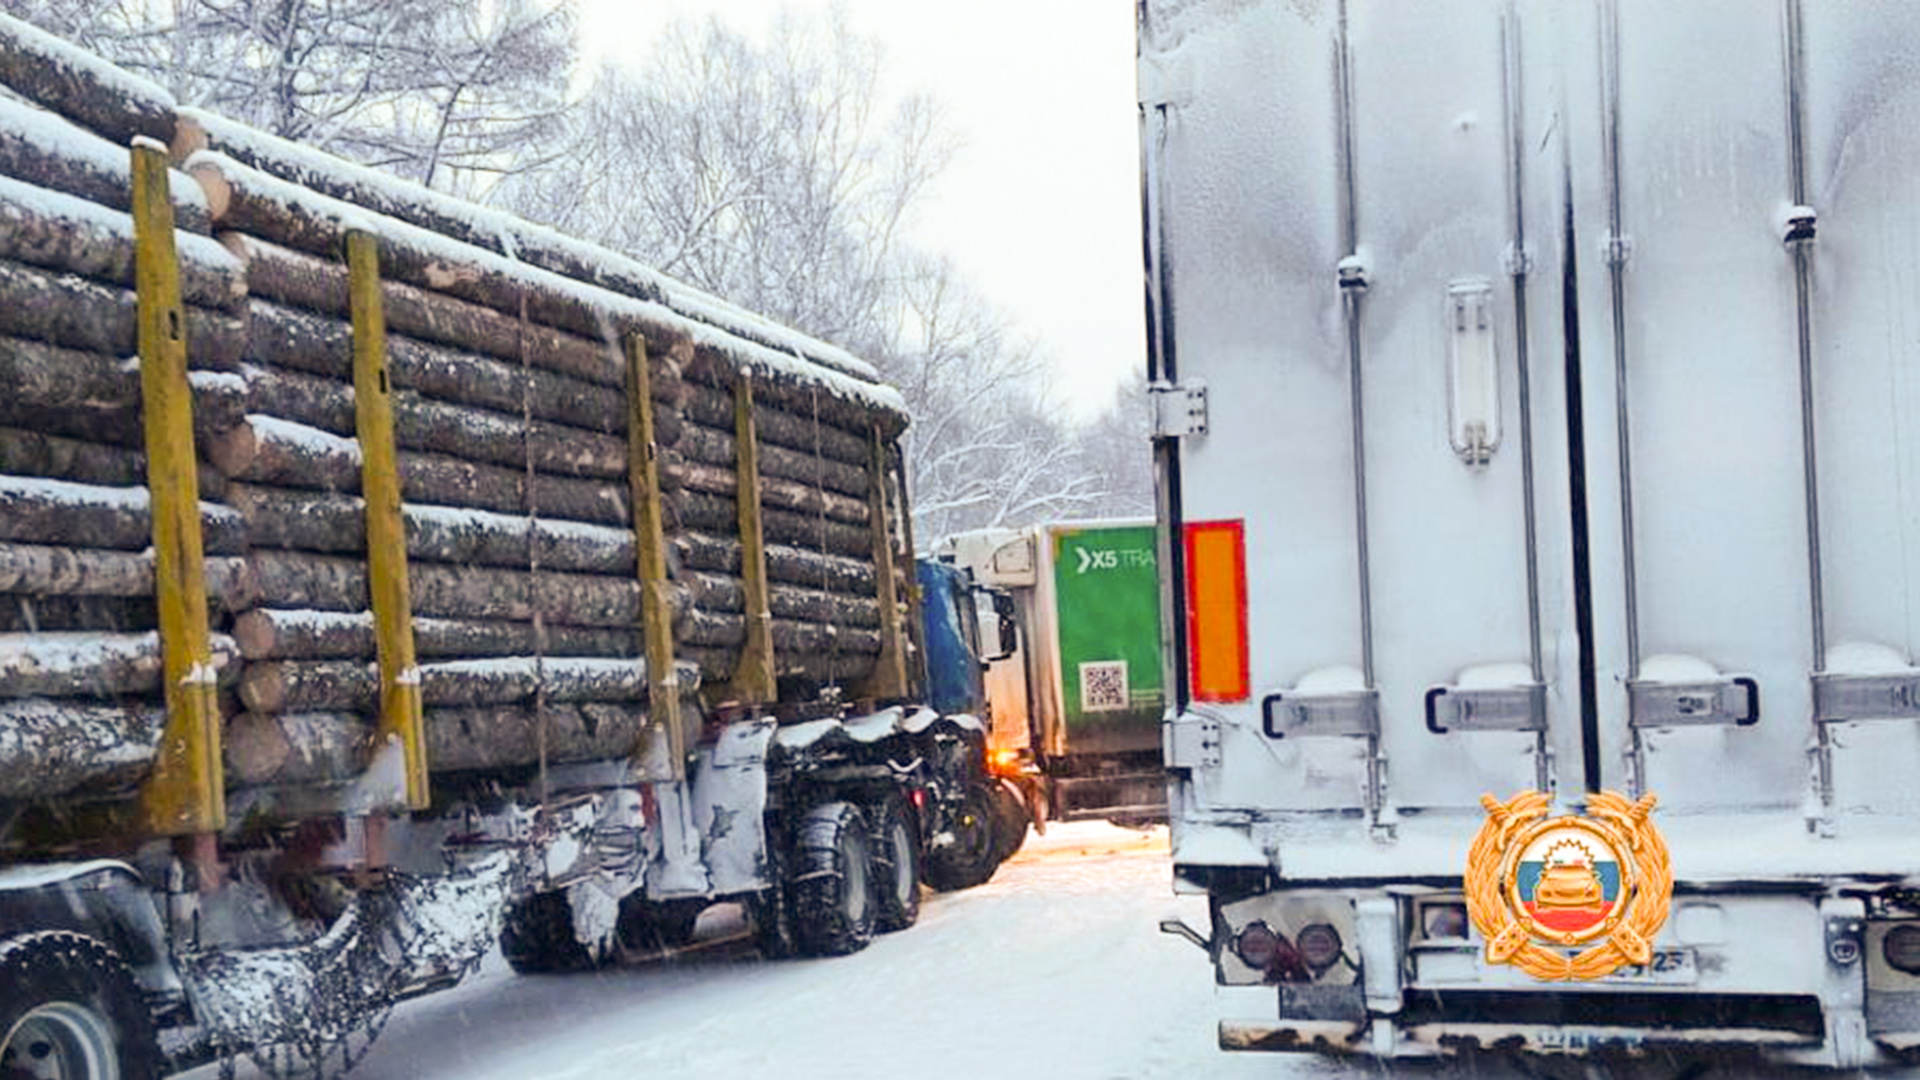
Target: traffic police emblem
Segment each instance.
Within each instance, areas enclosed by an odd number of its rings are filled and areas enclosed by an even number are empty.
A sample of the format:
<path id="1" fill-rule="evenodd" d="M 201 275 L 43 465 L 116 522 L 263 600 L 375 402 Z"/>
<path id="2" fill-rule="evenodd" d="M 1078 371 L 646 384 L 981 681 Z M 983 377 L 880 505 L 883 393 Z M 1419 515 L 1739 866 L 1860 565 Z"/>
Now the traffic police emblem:
<path id="1" fill-rule="evenodd" d="M 1481 800 L 1489 813 L 1470 849 L 1465 879 L 1467 906 L 1472 922 L 1486 940 L 1486 958 L 1491 963 L 1512 964 L 1541 980 L 1597 979 L 1625 965 L 1647 965 L 1652 957 L 1652 939 L 1668 917 L 1672 887 L 1671 865 L 1665 842 L 1648 818 L 1657 800 L 1649 794 L 1634 802 L 1610 791 L 1589 796 L 1585 814 L 1548 817 L 1549 795 L 1526 790 L 1504 803 L 1487 794 Z"/>

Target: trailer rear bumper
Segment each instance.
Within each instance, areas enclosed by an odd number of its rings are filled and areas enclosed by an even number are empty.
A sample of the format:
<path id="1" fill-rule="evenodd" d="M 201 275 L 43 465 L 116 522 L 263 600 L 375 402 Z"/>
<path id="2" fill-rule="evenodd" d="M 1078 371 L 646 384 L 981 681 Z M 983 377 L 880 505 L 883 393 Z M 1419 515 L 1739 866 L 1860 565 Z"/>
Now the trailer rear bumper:
<path id="1" fill-rule="evenodd" d="M 1671 1057 L 1738 1054 L 1773 1063 L 1847 1068 L 1909 1060 L 1920 1039 L 1920 978 L 1888 967 L 1890 955 L 1916 966 L 1888 937 L 1901 927 L 1920 929 L 1920 912 L 1896 907 L 1865 882 L 1777 884 L 1684 889 L 1676 897 L 1674 915 L 1655 943 L 1655 963 L 1591 982 L 1541 982 L 1510 966 L 1486 963 L 1483 943 L 1468 930 L 1460 894 L 1444 887 L 1404 885 L 1391 890 L 1301 885 L 1215 902 L 1211 952 L 1220 986 L 1273 986 L 1278 998 L 1272 1020 L 1228 1020 L 1218 1030 L 1222 1049 L 1397 1057 L 1492 1053 L 1627 1057 L 1656 1053 Z M 1279 958 L 1250 965 L 1249 954 Z"/>
<path id="2" fill-rule="evenodd" d="M 1348 1021 L 1279 1020 L 1275 1021 L 1225 1020 L 1218 1024 L 1219 1048 L 1224 1051 L 1304 1052 L 1328 1055 L 1357 1054 L 1365 1052 L 1364 1038 L 1368 1030 L 1368 1024 Z"/>
<path id="3" fill-rule="evenodd" d="M 1578 1026 L 1487 1022 L 1438 1022 L 1401 1026 L 1385 1017 L 1372 1022 L 1289 1020 L 1266 1021 L 1230 1020 L 1219 1022 L 1219 1047 L 1225 1051 L 1299 1052 L 1328 1056 L 1380 1054 L 1373 1036 L 1379 1030 L 1386 1046 L 1385 1056 L 1414 1057 L 1481 1052 L 1557 1055 L 1635 1055 L 1664 1050 L 1708 1054 L 1819 1047 L 1820 1037 L 1762 1028 L 1736 1028 L 1651 1031 L 1632 1027 L 1599 1025 Z"/>

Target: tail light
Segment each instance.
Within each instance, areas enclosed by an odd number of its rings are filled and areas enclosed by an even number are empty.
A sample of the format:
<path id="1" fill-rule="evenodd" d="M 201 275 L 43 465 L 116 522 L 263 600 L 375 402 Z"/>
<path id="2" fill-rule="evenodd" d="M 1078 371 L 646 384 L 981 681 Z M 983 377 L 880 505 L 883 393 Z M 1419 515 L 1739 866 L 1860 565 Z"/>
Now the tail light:
<path id="1" fill-rule="evenodd" d="M 1423 938 L 1429 940 L 1465 939 L 1468 935 L 1468 919 L 1464 904 L 1428 904 L 1421 909 Z"/>
<path id="2" fill-rule="evenodd" d="M 1888 965 L 1899 971 L 1909 974 L 1920 974 L 1920 925 L 1906 924 L 1892 928 L 1885 936 L 1882 943 L 1882 953 Z"/>
<path id="3" fill-rule="evenodd" d="M 1296 948 L 1306 967 L 1316 974 L 1326 971 L 1341 959 L 1343 943 L 1337 931 L 1325 923 L 1315 923 L 1300 930 L 1296 938 Z"/>
<path id="4" fill-rule="evenodd" d="M 1264 981 L 1268 983 L 1301 983 L 1311 981 L 1311 977 L 1299 951 L 1282 935 L 1275 931 L 1265 921 L 1256 921 L 1247 925 L 1232 939 L 1231 946 L 1236 956 L 1249 967 L 1264 973 Z"/>
<path id="5" fill-rule="evenodd" d="M 1260 970 L 1267 969 L 1282 947 L 1287 947 L 1287 942 L 1263 921 L 1257 921 L 1248 925 L 1234 938 L 1232 943 L 1235 954 L 1248 966 Z"/>

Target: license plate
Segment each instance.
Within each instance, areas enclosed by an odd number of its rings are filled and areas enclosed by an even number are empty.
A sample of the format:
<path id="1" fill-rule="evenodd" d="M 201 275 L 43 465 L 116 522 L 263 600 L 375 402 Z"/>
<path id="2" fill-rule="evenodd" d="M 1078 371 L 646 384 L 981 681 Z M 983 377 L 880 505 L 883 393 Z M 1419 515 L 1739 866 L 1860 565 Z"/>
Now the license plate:
<path id="1" fill-rule="evenodd" d="M 1607 982 L 1622 982 L 1638 984 L 1665 985 L 1694 984 L 1698 979 L 1698 970 L 1694 951 L 1690 949 L 1661 949 L 1654 952 L 1647 965 L 1622 967 L 1601 980 Z"/>

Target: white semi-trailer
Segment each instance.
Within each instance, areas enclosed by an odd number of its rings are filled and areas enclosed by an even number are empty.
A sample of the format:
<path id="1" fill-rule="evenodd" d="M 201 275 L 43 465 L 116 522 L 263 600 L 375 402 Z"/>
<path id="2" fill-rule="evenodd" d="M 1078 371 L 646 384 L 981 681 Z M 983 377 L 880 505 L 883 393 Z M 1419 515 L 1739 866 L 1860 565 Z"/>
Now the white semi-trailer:
<path id="1" fill-rule="evenodd" d="M 1481 1049 L 1684 1056 L 1733 1050 L 1830 1068 L 1890 1062 L 1920 1043 L 1920 726 L 1920 450 L 1914 304 L 1920 273 L 1920 7 L 1741 0 L 1427 3 L 1364 0 L 1142 0 L 1139 65 L 1148 292 L 1173 700 L 1166 731 L 1176 888 L 1211 897 L 1205 942 L 1224 988 L 1223 1047 L 1415 1056 Z M 1659 798 L 1652 818 L 1671 852 L 1672 902 L 1646 960 L 1599 979 L 1545 981 L 1489 958 L 1462 891 L 1486 793 L 1504 801 L 1532 788 L 1573 812 L 1600 791 Z"/>

